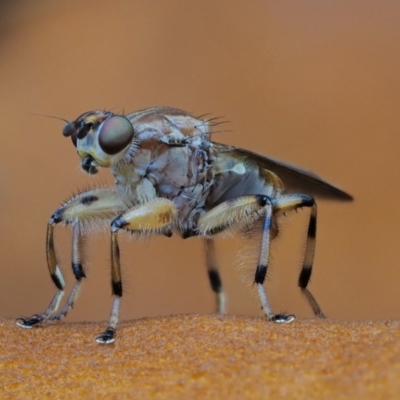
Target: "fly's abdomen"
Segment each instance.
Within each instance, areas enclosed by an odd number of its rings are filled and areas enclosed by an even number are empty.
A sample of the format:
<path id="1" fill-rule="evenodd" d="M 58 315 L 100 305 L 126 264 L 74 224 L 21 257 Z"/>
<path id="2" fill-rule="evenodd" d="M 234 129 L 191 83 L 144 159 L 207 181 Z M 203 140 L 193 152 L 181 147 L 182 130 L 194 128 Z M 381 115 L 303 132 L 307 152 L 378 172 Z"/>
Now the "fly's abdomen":
<path id="1" fill-rule="evenodd" d="M 283 184 L 277 175 L 268 170 L 259 168 L 255 163 L 248 159 L 227 153 L 219 153 L 217 150 L 214 165 L 214 178 L 212 187 L 207 202 L 207 208 L 211 208 L 227 200 L 246 195 L 265 195 L 271 198 L 279 196 L 283 189 Z"/>

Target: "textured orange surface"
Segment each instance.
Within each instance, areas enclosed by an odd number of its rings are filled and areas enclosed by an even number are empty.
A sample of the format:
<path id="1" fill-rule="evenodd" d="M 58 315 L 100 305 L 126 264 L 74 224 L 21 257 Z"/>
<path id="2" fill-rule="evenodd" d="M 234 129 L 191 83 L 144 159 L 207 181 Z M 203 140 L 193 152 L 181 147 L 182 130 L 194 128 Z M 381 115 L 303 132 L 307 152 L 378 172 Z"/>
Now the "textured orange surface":
<path id="1" fill-rule="evenodd" d="M 316 259 L 310 288 L 329 317 L 350 320 L 400 319 L 400 261 L 398 200 L 400 196 L 399 118 L 400 112 L 400 1 L 363 0 L 343 1 L 209 0 L 120 0 L 114 4 L 107 0 L 0 1 L 0 136 L 1 140 L 0 173 L 0 253 L 0 317 L 9 319 L 44 311 L 55 291 L 48 274 L 44 244 L 47 221 L 60 203 L 82 188 L 114 181 L 105 168 L 92 178 L 80 171 L 79 159 L 70 139 L 62 136 L 64 122 L 28 114 L 37 113 L 72 119 L 93 108 L 130 112 L 147 107 L 161 105 L 178 107 L 198 115 L 205 113 L 231 121 L 218 127 L 212 139 L 287 161 L 311 170 L 352 194 L 356 200 L 350 204 L 319 202 Z M 122 234 L 120 242 L 124 293 L 121 315 L 126 320 L 172 314 L 213 313 L 215 300 L 204 267 L 203 243 L 195 238 L 183 241 L 176 238 L 158 238 L 146 245 L 125 239 Z M 279 312 L 285 310 L 303 317 L 312 316 L 296 285 L 304 244 L 307 210 L 289 214 L 282 226 L 282 234 L 273 247 L 273 263 L 267 284 L 272 308 Z M 109 232 L 103 236 L 89 235 L 85 266 L 88 278 L 69 321 L 104 321 L 110 312 Z M 217 244 L 217 260 L 227 297 L 227 311 L 232 314 L 259 315 L 259 300 L 244 285 L 252 286 L 258 253 L 257 244 L 239 273 L 233 267 L 243 242 L 220 238 Z M 66 281 L 71 286 L 74 280 L 70 267 L 70 229 L 57 226 L 55 240 Z"/>
<path id="2" fill-rule="evenodd" d="M 15 326 L 13 321 L 0 322 L 1 344 L 0 368 L 2 372 L 0 397 L 18 399 L 45 398 L 170 399 L 348 399 L 398 399 L 400 395 L 400 321 L 358 322 L 341 322 L 330 320 L 299 320 L 290 325 L 282 326 L 266 323 L 263 318 L 246 317 L 186 315 L 145 319 L 122 323 L 115 344 L 106 346 L 96 344 L 93 339 L 106 325 L 97 323 L 59 324 L 31 330 L 22 330 Z"/>

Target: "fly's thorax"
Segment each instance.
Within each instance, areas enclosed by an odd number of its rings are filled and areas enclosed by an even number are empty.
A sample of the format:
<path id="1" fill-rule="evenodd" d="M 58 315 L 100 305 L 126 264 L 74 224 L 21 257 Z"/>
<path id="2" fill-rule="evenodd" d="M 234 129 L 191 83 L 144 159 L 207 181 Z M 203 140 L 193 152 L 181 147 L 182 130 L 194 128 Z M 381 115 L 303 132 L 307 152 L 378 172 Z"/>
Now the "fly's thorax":
<path id="1" fill-rule="evenodd" d="M 177 144 L 185 144 L 187 139 L 191 142 L 200 141 L 208 136 L 210 132 L 210 125 L 208 121 L 202 120 L 194 117 L 182 110 L 169 107 L 156 107 L 143 110 L 127 115 L 135 130 L 135 136 L 140 142 L 148 140 L 155 140 L 166 143 Z"/>
<path id="2" fill-rule="evenodd" d="M 135 154 L 135 156 L 127 161 L 123 160 L 111 167 L 111 171 L 115 179 L 115 184 L 118 192 L 122 200 L 128 207 L 154 199 L 156 196 L 155 186 L 157 183 L 155 178 L 148 174 L 148 169 L 151 162 L 151 151 L 147 149 L 138 148 Z"/>

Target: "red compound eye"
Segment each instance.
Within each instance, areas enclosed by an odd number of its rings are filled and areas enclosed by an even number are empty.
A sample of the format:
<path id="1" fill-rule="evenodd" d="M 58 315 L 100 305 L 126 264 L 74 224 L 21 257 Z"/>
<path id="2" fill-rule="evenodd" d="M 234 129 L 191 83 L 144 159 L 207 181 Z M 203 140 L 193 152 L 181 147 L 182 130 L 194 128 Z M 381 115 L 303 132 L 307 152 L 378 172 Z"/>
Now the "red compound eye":
<path id="1" fill-rule="evenodd" d="M 107 154 L 112 155 L 116 154 L 128 146 L 132 140 L 134 133 L 132 125 L 128 119 L 122 116 L 112 116 L 104 121 L 100 127 L 100 130 L 98 138 L 101 149 Z"/>

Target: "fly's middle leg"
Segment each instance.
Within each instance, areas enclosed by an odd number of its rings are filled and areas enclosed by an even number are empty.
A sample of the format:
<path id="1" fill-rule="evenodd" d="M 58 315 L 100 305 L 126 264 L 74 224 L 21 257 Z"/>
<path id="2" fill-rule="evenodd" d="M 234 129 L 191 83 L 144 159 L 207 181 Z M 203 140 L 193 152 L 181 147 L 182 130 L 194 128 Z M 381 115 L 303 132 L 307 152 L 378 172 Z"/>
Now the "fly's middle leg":
<path id="1" fill-rule="evenodd" d="M 117 229 L 114 231 L 112 223 L 111 242 L 111 284 L 113 300 L 109 322 L 107 329 L 100 335 L 96 337 L 96 342 L 103 344 L 109 344 L 114 342 L 117 327 L 119 320 L 120 303 L 123 292 L 122 279 L 121 275 L 120 254 L 117 238 Z"/>
<path id="2" fill-rule="evenodd" d="M 225 296 L 223 289 L 222 283 L 218 269 L 217 264 L 215 253 L 215 246 L 213 238 L 205 238 L 204 241 L 205 250 L 206 258 L 206 264 L 208 272 L 208 275 L 211 287 L 214 292 L 216 296 L 216 301 L 217 311 L 220 315 L 225 313 L 225 305 L 226 301 Z"/>

